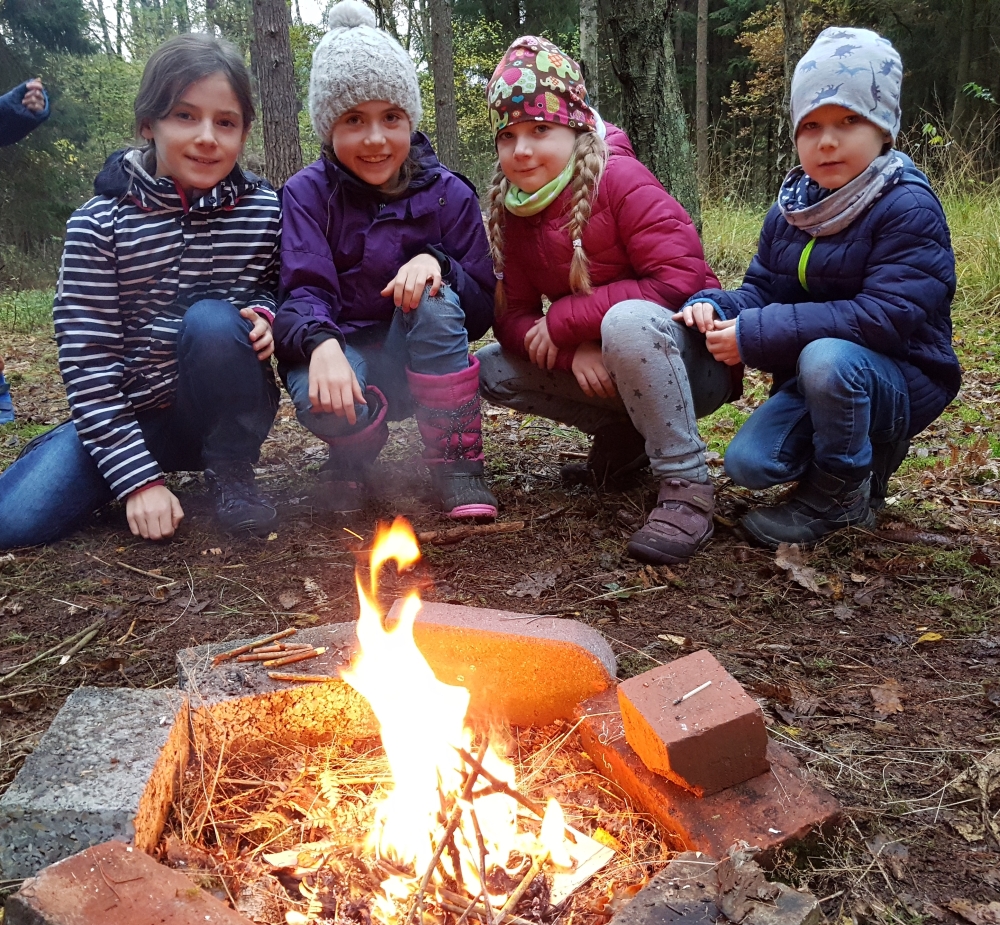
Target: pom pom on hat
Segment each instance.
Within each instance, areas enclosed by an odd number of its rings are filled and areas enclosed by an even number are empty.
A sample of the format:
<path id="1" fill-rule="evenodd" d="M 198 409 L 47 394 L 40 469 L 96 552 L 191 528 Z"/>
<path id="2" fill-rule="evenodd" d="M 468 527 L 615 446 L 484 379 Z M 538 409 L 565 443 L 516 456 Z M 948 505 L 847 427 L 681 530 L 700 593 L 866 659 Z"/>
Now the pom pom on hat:
<path id="1" fill-rule="evenodd" d="M 327 17 L 328 31 L 314 50 L 308 100 L 309 112 L 314 129 L 322 142 L 329 142 L 334 124 L 345 112 L 362 103 L 375 100 L 384 100 L 397 106 L 408 115 L 412 130 L 416 129 L 423 115 L 416 69 L 408 54 L 392 36 L 377 27 L 374 12 L 359 0 L 342 0 L 330 8 Z"/>

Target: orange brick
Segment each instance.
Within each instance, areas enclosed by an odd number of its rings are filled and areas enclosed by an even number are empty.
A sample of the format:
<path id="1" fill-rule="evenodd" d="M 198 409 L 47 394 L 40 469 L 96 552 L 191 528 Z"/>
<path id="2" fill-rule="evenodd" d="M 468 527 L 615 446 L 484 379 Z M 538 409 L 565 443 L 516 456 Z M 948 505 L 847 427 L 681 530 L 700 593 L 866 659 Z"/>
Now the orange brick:
<path id="1" fill-rule="evenodd" d="M 660 666 L 623 682 L 617 687 L 626 740 L 648 768 L 700 796 L 710 795 L 768 771 L 766 730 L 762 710 L 756 702 L 708 651 L 697 651 L 666 665 Z M 677 704 L 685 695 L 707 683 L 707 687 Z"/>

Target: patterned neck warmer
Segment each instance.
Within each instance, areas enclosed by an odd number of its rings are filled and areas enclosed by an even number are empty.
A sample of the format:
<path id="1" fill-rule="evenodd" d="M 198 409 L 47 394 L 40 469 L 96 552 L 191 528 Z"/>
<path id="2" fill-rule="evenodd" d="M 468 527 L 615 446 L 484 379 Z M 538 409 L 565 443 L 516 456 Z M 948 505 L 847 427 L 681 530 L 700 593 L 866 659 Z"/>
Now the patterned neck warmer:
<path id="1" fill-rule="evenodd" d="M 528 194 L 512 184 L 507 192 L 504 202 L 506 209 L 513 214 L 521 217 L 532 216 L 538 214 L 550 205 L 568 185 L 572 177 L 575 164 L 575 157 L 570 157 L 566 165 L 558 176 L 535 192 Z"/>
<path id="2" fill-rule="evenodd" d="M 882 195 L 886 188 L 899 182 L 905 165 L 893 149 L 876 159 L 857 177 L 838 190 L 832 191 L 821 187 L 798 166 L 792 169 L 783 182 L 778 199 L 779 208 L 787 222 L 815 237 L 833 235 L 847 227 Z"/>

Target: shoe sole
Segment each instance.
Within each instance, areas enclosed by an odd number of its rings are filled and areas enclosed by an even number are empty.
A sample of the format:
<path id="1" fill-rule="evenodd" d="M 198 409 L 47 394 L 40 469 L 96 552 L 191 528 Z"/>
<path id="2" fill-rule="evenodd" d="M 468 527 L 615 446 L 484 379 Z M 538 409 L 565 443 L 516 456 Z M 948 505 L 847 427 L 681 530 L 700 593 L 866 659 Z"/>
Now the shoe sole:
<path id="1" fill-rule="evenodd" d="M 627 552 L 632 558 L 645 563 L 656 565 L 673 565 L 686 563 L 692 558 L 693 554 L 688 556 L 677 556 L 666 553 L 660 550 L 637 543 L 629 542 L 627 546 Z"/>
<path id="2" fill-rule="evenodd" d="M 228 534 L 237 534 L 246 532 L 259 537 L 266 537 L 278 524 L 279 519 L 277 515 L 265 525 L 254 521 L 248 521 L 230 525 L 223 525 L 224 531 Z"/>
<path id="3" fill-rule="evenodd" d="M 448 514 L 449 519 L 495 519 L 498 513 L 497 508 L 491 505 L 478 503 L 472 504 L 462 505 L 452 509 Z"/>
<path id="4" fill-rule="evenodd" d="M 777 550 L 780 544 L 785 543 L 798 545 L 802 548 L 812 548 L 828 536 L 853 527 L 865 529 L 871 528 L 876 520 L 874 511 L 870 511 L 870 516 L 864 520 L 839 527 L 813 540 L 797 540 L 775 539 L 754 528 L 752 522 L 748 523 L 746 516 L 738 522 L 741 529 L 760 545 L 773 551 Z"/>

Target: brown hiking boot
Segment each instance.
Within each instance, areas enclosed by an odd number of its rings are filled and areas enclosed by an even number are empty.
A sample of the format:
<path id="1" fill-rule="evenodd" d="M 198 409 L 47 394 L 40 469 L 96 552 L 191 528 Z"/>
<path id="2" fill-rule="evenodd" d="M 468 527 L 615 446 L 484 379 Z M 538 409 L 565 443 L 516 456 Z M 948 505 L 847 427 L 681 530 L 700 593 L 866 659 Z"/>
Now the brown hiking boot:
<path id="1" fill-rule="evenodd" d="M 627 548 L 629 555 L 638 560 L 656 565 L 681 563 L 687 561 L 713 533 L 714 490 L 711 483 L 694 483 L 678 477 L 661 481 L 656 505 L 650 514 L 645 525 L 631 536 Z"/>

